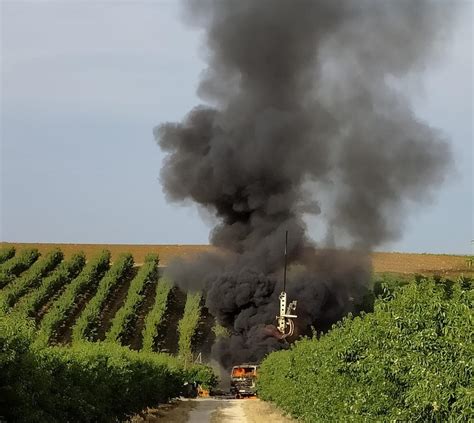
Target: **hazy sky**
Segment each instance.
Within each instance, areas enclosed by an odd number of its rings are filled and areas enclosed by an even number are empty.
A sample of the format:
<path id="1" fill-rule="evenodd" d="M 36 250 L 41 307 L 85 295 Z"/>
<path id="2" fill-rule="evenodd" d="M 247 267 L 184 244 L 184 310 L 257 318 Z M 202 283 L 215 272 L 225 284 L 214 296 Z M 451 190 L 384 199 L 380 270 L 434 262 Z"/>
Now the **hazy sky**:
<path id="1" fill-rule="evenodd" d="M 9 1 L 1 0 L 2 81 L 1 86 L 1 240 L 25 242 L 132 243 L 207 243 L 209 227 L 202 219 L 195 207 L 167 204 L 158 177 L 163 155 L 153 140 L 152 128 L 161 122 L 179 120 L 199 101 L 195 92 L 204 63 L 200 33 L 185 27 L 180 18 L 177 1 Z M 437 194 L 431 205 L 413 211 L 405 226 L 403 239 L 379 249 L 396 251 L 470 253 L 473 234 L 473 3 L 465 2 L 464 11 L 457 21 L 453 36 L 441 60 L 426 71 L 421 78 L 411 78 L 403 83 L 410 92 L 418 116 L 443 131 L 451 141 L 457 167 Z M 317 238 L 318 225 L 310 221 L 309 233 Z"/>

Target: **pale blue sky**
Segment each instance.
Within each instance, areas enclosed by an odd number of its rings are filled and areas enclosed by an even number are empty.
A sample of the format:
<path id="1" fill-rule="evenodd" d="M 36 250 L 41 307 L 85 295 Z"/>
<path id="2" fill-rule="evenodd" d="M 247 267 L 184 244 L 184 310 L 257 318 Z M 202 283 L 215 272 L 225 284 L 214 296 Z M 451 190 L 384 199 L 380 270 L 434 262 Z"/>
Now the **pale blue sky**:
<path id="1" fill-rule="evenodd" d="M 203 63 L 200 33 L 185 27 L 181 22 L 176 1 L 46 1 L 3 1 L 1 5 L 2 18 L 1 151 L 1 240 L 25 242 L 134 243 L 207 243 L 209 228 L 193 205 L 186 207 L 167 204 L 158 179 L 162 155 L 152 137 L 152 128 L 160 122 L 181 119 L 199 100 L 195 93 Z M 443 130 L 452 143 L 457 169 L 441 188 L 431 205 L 413 211 L 406 223 L 403 239 L 379 249 L 419 252 L 470 253 L 473 230 L 473 13 L 467 2 L 464 12 L 457 22 L 450 46 L 438 63 L 425 71 L 420 80 L 411 78 L 405 82 L 420 118 Z M 318 225 L 310 222 L 309 233 L 318 239 Z"/>

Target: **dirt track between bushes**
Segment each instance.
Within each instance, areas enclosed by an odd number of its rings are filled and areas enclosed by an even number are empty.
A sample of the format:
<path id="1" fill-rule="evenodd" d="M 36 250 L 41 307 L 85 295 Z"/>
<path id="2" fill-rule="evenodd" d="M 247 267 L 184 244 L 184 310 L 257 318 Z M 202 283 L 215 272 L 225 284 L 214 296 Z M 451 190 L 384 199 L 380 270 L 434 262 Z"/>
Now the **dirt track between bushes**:
<path id="1" fill-rule="evenodd" d="M 266 423 L 270 422 L 275 423 L 291 423 L 293 420 L 283 415 L 283 413 L 271 404 L 265 402 L 258 399 L 248 399 L 244 400 L 228 399 L 200 398 L 180 401 L 170 405 L 165 405 L 156 409 L 150 409 L 141 416 L 134 417 L 130 422 L 135 423 L 149 422 L 152 423 Z"/>

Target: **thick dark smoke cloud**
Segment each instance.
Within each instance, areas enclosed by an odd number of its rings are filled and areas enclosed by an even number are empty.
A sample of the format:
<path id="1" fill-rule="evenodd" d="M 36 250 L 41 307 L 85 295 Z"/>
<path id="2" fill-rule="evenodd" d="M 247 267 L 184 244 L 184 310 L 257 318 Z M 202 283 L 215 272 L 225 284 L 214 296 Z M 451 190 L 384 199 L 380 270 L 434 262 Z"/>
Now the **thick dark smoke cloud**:
<path id="1" fill-rule="evenodd" d="M 235 332 L 231 339 L 219 341 L 214 350 L 226 365 L 245 359 L 258 360 L 267 352 L 281 346 L 266 325 L 272 323 L 277 312 L 284 232 L 290 230 L 289 255 L 292 263 L 289 296 L 298 299 L 298 326 L 302 332 L 311 324 L 334 321 L 350 311 L 363 293 L 369 279 L 370 264 L 366 253 L 372 248 L 401 237 L 403 219 L 410 207 L 429 201 L 433 191 L 443 180 L 452 163 L 449 146 L 438 131 L 416 118 L 407 97 L 398 88 L 400 79 L 420 71 L 435 59 L 445 41 L 453 15 L 452 6 L 442 2 L 401 0 L 393 1 L 363 0 L 354 1 L 314 0 L 196 0 L 184 2 L 186 21 L 204 29 L 207 64 L 197 93 L 209 104 L 197 106 L 179 123 L 165 123 L 155 128 L 155 136 L 166 157 L 160 176 L 165 192 L 171 201 L 192 201 L 209 210 L 219 220 L 210 237 L 212 244 L 221 248 L 222 253 L 208 255 L 190 263 L 178 263 L 169 268 L 176 282 L 186 289 L 206 289 L 206 304 L 219 321 Z M 319 215 L 327 227 L 326 239 L 335 247 L 342 241 L 358 253 L 342 253 L 330 249 L 315 255 L 314 244 L 307 238 L 303 214 Z"/>

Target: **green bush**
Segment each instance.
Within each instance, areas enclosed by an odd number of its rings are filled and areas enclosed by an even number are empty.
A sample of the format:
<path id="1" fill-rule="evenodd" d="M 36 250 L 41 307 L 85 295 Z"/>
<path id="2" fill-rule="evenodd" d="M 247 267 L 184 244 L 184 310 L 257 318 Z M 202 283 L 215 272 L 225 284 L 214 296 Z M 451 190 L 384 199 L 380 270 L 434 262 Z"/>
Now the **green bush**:
<path id="1" fill-rule="evenodd" d="M 112 321 L 111 327 L 106 336 L 107 341 L 123 344 L 132 330 L 137 317 L 137 311 L 145 298 L 144 294 L 147 286 L 158 278 L 158 257 L 155 255 L 148 255 L 136 276 L 131 282 L 125 302 L 115 315 Z"/>
<path id="2" fill-rule="evenodd" d="M 63 253 L 58 249 L 56 249 L 51 251 L 45 256 L 36 262 L 25 272 L 18 278 L 4 289 L 0 294 L 0 312 L 4 313 L 8 311 L 22 295 L 23 295 L 31 288 L 40 283 L 41 279 L 61 262 L 63 258 Z"/>
<path id="3" fill-rule="evenodd" d="M 35 357 L 29 350 L 33 333 L 33 328 L 29 326 L 28 322 L 23 319 L 13 319 L 7 316 L 0 316 L 0 421 L 10 420 L 21 421 L 21 416 L 25 416 L 25 421 L 41 421 L 35 408 L 32 396 L 32 386 L 35 389 L 41 389 L 40 383 L 41 379 L 37 377 Z"/>
<path id="4" fill-rule="evenodd" d="M 41 323 L 37 338 L 37 342 L 41 344 L 47 344 L 55 334 L 60 325 L 66 320 L 69 314 L 73 311 L 76 306 L 76 301 L 78 296 L 84 293 L 87 289 L 92 288 L 98 284 L 103 274 L 109 268 L 110 255 L 109 251 L 103 250 L 100 255 L 86 265 L 78 277 L 70 283 L 62 294 L 52 305 L 48 312 L 44 317 Z"/>
<path id="5" fill-rule="evenodd" d="M 156 286 L 155 301 L 153 307 L 146 317 L 142 334 L 143 336 L 143 345 L 142 350 L 150 352 L 154 350 L 157 331 L 159 325 L 166 311 L 168 302 L 168 297 L 172 287 L 172 283 L 165 278 L 161 278 Z"/>
<path id="6" fill-rule="evenodd" d="M 63 261 L 53 273 L 42 280 L 39 287 L 23 297 L 20 300 L 14 307 L 13 312 L 16 313 L 24 318 L 28 317 L 32 318 L 36 316 L 41 307 L 62 287 L 76 277 L 80 272 L 84 266 L 85 262 L 85 256 L 83 252 L 73 255 L 69 261 Z"/>
<path id="7" fill-rule="evenodd" d="M 212 332 L 213 332 L 216 338 L 229 338 L 231 335 L 231 331 L 227 328 L 216 322 L 212 328 Z"/>
<path id="8" fill-rule="evenodd" d="M 186 365 L 184 369 L 185 380 L 191 382 L 196 382 L 204 388 L 209 390 L 214 387 L 216 387 L 219 381 L 218 377 L 214 372 L 210 366 L 204 365 L 192 364 L 194 365 Z M 181 365 L 184 363 L 180 361 Z"/>
<path id="9" fill-rule="evenodd" d="M 2 264 L 13 257 L 15 254 L 15 248 L 12 246 L 8 246 L 0 249 L 0 264 Z"/>
<path id="10" fill-rule="evenodd" d="M 419 279 L 395 290 L 389 296 L 376 300 L 374 312 L 354 318 L 348 317 L 319 339 L 305 339 L 294 344 L 290 350 L 272 353 L 262 363 L 258 385 L 259 393 L 263 399 L 273 401 L 289 413 L 306 422 L 347 421 L 411 421 L 415 422 L 470 421 L 474 420 L 473 401 L 473 364 L 474 325 L 472 309 L 474 301 L 471 285 L 464 280 L 456 282 Z"/>
<path id="11" fill-rule="evenodd" d="M 188 293 L 183 315 L 178 325 L 178 331 L 179 335 L 178 346 L 179 355 L 187 361 L 192 359 L 192 340 L 197 328 L 201 315 L 201 305 L 202 295 L 199 291 L 195 293 Z"/>
<path id="12" fill-rule="evenodd" d="M 127 276 L 129 276 L 134 264 L 133 256 L 128 253 L 120 256 L 105 275 L 100 282 L 96 293 L 86 306 L 74 326 L 72 332 L 72 338 L 74 342 L 85 340 L 91 341 L 95 340 L 100 322 L 99 321 L 102 309 L 105 303 L 110 296 L 113 290 L 116 286 L 124 281 Z"/>
<path id="13" fill-rule="evenodd" d="M 184 382 L 196 380 L 207 386 L 213 386 L 217 380 L 210 367 L 194 366 L 185 370 L 180 361 L 173 357 L 163 354 L 137 352 L 109 343 L 77 343 L 72 348 L 39 346 L 33 343 L 32 328 L 23 320 L 14 319 L 10 316 L 2 316 L 0 321 L 0 414 L 1 418 L 8 421 L 37 422 L 112 422 L 121 421 L 131 414 L 138 412 L 146 407 L 162 403 L 179 394 Z"/>
<path id="14" fill-rule="evenodd" d="M 381 296 L 385 292 L 392 292 L 402 286 L 409 284 L 413 279 L 413 275 L 409 275 L 389 273 L 379 273 L 374 275 L 372 281 L 373 291 L 376 296 Z M 419 278 L 419 275 L 414 277 Z"/>
<path id="15" fill-rule="evenodd" d="M 38 258 L 40 254 L 37 249 L 24 249 L 17 255 L 0 266 L 0 289 L 12 281 L 17 276 L 29 268 Z"/>

